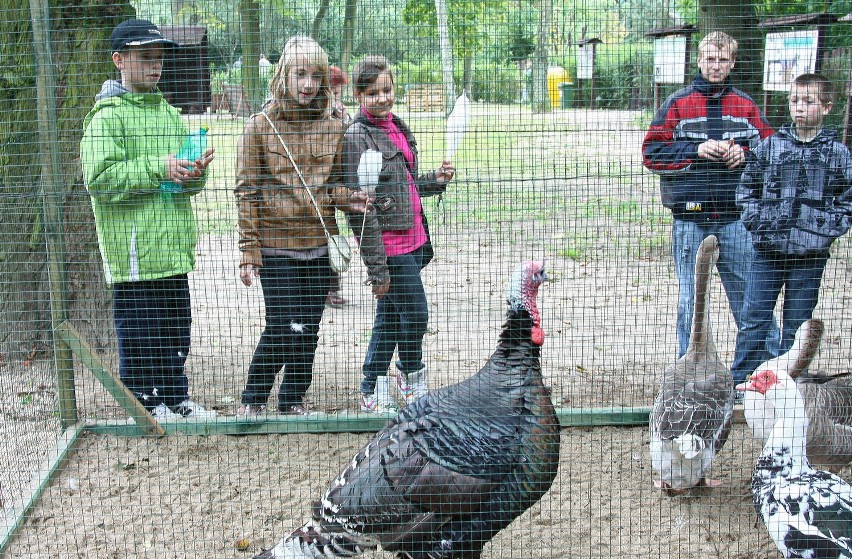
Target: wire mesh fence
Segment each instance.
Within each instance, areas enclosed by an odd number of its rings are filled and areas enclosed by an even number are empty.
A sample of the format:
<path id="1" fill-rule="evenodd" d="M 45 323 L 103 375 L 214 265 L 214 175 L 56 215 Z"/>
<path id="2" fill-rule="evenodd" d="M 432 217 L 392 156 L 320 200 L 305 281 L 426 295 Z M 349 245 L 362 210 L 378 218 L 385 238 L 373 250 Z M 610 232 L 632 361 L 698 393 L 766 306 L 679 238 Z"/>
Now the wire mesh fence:
<path id="1" fill-rule="evenodd" d="M 531 2 L 154 2 L 52 5 L 33 0 L 3 5 L 0 182 L 0 315 L 0 502 L 5 518 L 0 546 L 3 557 L 277 557 L 366 555 L 412 557 L 720 557 L 744 559 L 782 556 L 754 508 L 751 476 L 764 442 L 754 438 L 727 372 L 788 352 L 798 325 L 812 316 L 825 326 L 811 373 L 849 374 L 850 161 L 848 157 L 850 41 L 842 2 L 814 15 L 805 3 Z M 648 423 L 690 338 L 694 298 L 682 301 L 701 237 L 712 233 L 720 238 L 719 266 L 710 266 L 706 320 L 718 359 L 723 396 L 719 402 L 704 384 L 694 400 L 670 400 L 697 416 L 711 408 L 709 447 L 724 443 L 694 485 L 720 480 L 670 496 L 653 482 L 673 480 L 652 456 L 672 461 Z M 345 236 L 354 253 L 348 271 L 333 274 L 325 230 Z M 770 310 L 781 337 L 759 316 L 760 288 L 777 280 Z M 771 168 L 769 137 L 784 139 L 792 156 Z M 852 452 L 839 435 L 823 454 L 839 456 L 841 477 Z M 204 128 L 205 148 L 180 154 L 190 134 Z M 524 261 L 543 261 L 547 282 L 528 265 L 526 278 L 513 274 Z M 825 76 L 835 96 L 829 105 L 822 81 L 793 82 L 812 72 Z M 796 253 L 789 233 L 800 229 L 812 244 Z M 761 154 L 773 174 L 757 188 L 743 176 L 760 181 Z M 399 411 L 401 419 L 376 443 L 374 437 Z M 761 347 L 744 359 L 748 331 Z M 717 29 L 729 34 L 709 44 L 701 40 Z M 278 545 L 315 515 L 315 525 Z M 372 172 L 363 152 L 382 154 Z M 851 400 L 842 393 L 835 402 L 843 414 Z M 533 298 L 511 298 L 521 284 Z M 837 135 L 809 140 L 822 127 Z"/>

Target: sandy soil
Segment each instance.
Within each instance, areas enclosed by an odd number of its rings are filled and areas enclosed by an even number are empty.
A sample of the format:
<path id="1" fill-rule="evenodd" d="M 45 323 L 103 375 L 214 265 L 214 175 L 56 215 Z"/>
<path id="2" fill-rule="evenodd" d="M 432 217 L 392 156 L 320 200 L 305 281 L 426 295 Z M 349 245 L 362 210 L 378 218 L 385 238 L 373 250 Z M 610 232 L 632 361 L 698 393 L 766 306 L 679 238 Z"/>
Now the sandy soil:
<path id="1" fill-rule="evenodd" d="M 430 301 L 430 328 L 424 348 L 436 386 L 456 382 L 475 372 L 492 351 L 504 314 L 505 283 L 513 267 L 523 258 L 546 257 L 552 281 L 542 289 L 540 304 L 547 333 L 542 366 L 558 407 L 645 406 L 652 403 L 662 370 L 674 359 L 674 314 L 677 289 L 667 248 L 668 225 L 657 220 L 656 180 L 641 171 L 636 151 L 642 136 L 635 113 L 608 113 L 591 123 L 589 113 L 566 111 L 559 117 L 586 131 L 582 141 L 572 143 L 554 135 L 534 155 L 555 163 L 552 182 L 484 184 L 462 175 L 458 184 L 472 194 L 448 208 L 429 207 L 438 258 L 423 273 Z M 267 547 L 306 518 L 311 502 L 370 435 L 348 433 L 332 435 L 171 437 L 154 439 L 86 435 L 58 480 L 46 492 L 4 557 L 172 558 L 249 556 L 234 549 L 236 539 L 249 538 L 252 552 Z M 751 469 L 759 450 L 739 424 L 714 465 L 712 475 L 725 481 L 721 488 L 667 499 L 652 488 L 647 427 L 563 429 L 560 475 L 545 498 L 491 542 L 484 557 L 625 557 L 758 559 L 779 557 L 752 508 L 749 487 Z M 207 236 L 199 244 L 199 265 L 192 277 L 194 317 L 193 348 L 188 365 L 194 399 L 227 415 L 235 412 L 246 369 L 263 322 L 261 288 L 239 285 L 235 234 Z M 3 364 L 0 386 L 0 445 L 11 466 L 0 471 L 0 498 L 9 506 L 19 495 L 57 435 L 55 388 L 48 363 Z M 364 269 L 357 261 L 343 279 L 347 307 L 326 311 L 308 404 L 329 414 L 355 412 L 360 369 L 371 326 L 373 302 L 362 285 Z M 841 241 L 827 270 L 818 315 L 826 320 L 827 337 L 817 366 L 838 371 L 849 369 L 849 244 Z M 118 419 L 122 414 L 82 367 L 78 376 L 79 407 L 85 419 Z M 721 359 L 729 364 L 733 350 L 733 324 L 717 279 L 713 287 L 712 324 Z M 578 175 L 576 167 L 560 166 L 566 149 L 582 150 L 591 158 L 601 144 L 620 157 L 616 167 L 595 165 Z M 526 203 L 521 188 L 543 192 L 538 208 L 545 219 L 517 210 Z M 550 205 L 560 196 L 582 212 L 550 214 Z M 635 204 L 637 214 L 627 218 L 610 210 L 625 200 Z M 474 221 L 478 210 L 490 212 L 489 220 Z M 569 247 L 582 247 L 583 255 L 573 260 Z M 523 137 L 511 149 L 525 149 Z"/>

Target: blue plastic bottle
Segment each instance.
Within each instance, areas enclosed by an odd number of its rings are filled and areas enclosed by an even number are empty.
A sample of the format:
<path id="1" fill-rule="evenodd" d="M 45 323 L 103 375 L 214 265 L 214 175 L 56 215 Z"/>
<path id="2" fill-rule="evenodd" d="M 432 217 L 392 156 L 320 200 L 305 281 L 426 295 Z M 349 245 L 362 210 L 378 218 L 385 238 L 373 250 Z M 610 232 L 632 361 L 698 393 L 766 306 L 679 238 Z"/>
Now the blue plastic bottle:
<path id="1" fill-rule="evenodd" d="M 195 132 L 189 134 L 180 150 L 176 155 L 176 159 L 195 161 L 200 158 L 206 149 L 207 145 L 207 140 L 206 135 L 209 129 L 208 125 L 203 125 Z M 180 192 L 183 186 L 171 181 L 165 181 L 160 184 L 161 191 L 168 193 Z"/>

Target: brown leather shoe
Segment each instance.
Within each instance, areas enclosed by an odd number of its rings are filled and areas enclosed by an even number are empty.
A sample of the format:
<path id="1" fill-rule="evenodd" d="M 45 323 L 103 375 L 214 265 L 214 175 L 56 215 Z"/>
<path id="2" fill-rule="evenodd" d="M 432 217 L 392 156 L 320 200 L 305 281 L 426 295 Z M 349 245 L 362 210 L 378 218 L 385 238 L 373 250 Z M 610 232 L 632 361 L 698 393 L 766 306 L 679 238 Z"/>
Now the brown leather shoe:
<path id="1" fill-rule="evenodd" d="M 346 305 L 348 301 L 343 297 L 339 291 L 329 291 L 326 298 L 325 305 L 333 308 L 339 308 Z"/>

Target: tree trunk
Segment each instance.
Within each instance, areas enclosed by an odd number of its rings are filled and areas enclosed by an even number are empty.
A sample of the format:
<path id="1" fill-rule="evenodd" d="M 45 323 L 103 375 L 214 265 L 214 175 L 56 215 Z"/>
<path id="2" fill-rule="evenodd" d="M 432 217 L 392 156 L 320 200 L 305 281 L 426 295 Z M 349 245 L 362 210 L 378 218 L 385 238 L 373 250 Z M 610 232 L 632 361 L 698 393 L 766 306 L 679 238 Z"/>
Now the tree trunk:
<path id="1" fill-rule="evenodd" d="M 436 9 L 437 25 L 440 53 L 442 64 L 442 77 L 444 93 L 444 108 L 445 116 L 449 116 L 452 110 L 455 98 L 454 83 L 452 46 L 449 32 L 447 6 L 445 0 L 434 0 Z"/>
<path id="2" fill-rule="evenodd" d="M 345 74 L 349 73 L 350 60 L 353 47 L 355 22 L 357 14 L 357 0 L 345 0 L 345 6 L 343 28 L 341 46 L 341 50 L 340 67 Z"/>
<path id="3" fill-rule="evenodd" d="M 255 112 L 259 110 L 266 96 L 266 92 L 262 88 L 259 70 L 260 50 L 260 7 L 257 0 L 240 0 L 239 6 L 240 16 L 240 29 L 242 53 L 241 83 L 248 98 L 251 111 Z"/>
<path id="4" fill-rule="evenodd" d="M 463 64 L 464 66 L 462 82 L 463 86 L 463 90 L 469 97 L 472 91 L 473 73 L 473 56 L 467 55 L 464 59 Z"/>
<path id="5" fill-rule="evenodd" d="M 319 35 L 321 28 L 323 22 L 328 10 L 330 4 L 330 0 L 321 0 L 320 5 L 314 18 L 311 29 L 311 36 L 319 41 Z"/>
<path id="6" fill-rule="evenodd" d="M 51 350 L 50 289 L 47 270 L 47 255 L 38 133 L 37 101 L 30 6 L 28 0 L 0 0 L 0 12 L 5 13 L 0 23 L 0 58 L 6 61 L 4 74 L 0 81 L 0 256 L 0 350 L 9 360 Z M 59 152 L 61 180 L 65 190 L 64 199 L 53 201 L 62 207 L 69 317 L 96 347 L 102 348 L 111 342 L 110 295 L 104 284 L 89 197 L 82 183 L 79 165 L 79 142 L 82 135 L 81 123 L 104 79 L 114 76 L 114 68 L 108 52 L 108 38 L 113 26 L 134 13 L 129 3 L 95 0 L 85 5 L 60 2 L 52 6 L 50 36 L 56 85 L 55 104 L 57 113 L 42 118 L 55 119 L 59 136 L 52 147 Z"/>
<path id="7" fill-rule="evenodd" d="M 551 109 L 547 89 L 547 71 L 549 64 L 549 47 L 552 10 L 552 0 L 539 0 L 539 17 L 535 49 L 533 53 L 532 80 L 532 91 L 530 91 L 533 112 L 540 113 L 550 112 Z"/>
<path id="8" fill-rule="evenodd" d="M 747 92 L 761 106 L 762 100 L 763 44 L 755 10 L 754 0 L 700 0 L 699 32 L 701 37 L 712 31 L 723 31 L 736 39 L 738 43 L 738 52 L 737 61 L 732 76 L 735 86 Z"/>

